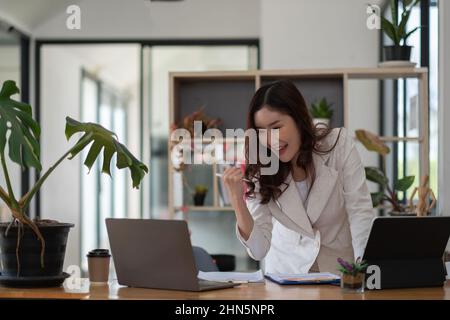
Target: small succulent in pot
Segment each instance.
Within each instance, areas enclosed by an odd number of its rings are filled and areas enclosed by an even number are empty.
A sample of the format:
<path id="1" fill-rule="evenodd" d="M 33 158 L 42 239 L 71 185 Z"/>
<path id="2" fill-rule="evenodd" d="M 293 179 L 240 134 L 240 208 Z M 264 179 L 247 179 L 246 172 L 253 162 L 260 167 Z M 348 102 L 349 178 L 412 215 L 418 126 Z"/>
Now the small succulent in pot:
<path id="1" fill-rule="evenodd" d="M 194 205 L 199 206 L 203 206 L 206 195 L 208 191 L 208 187 L 204 185 L 198 184 L 200 185 L 196 185 L 194 189 L 195 191 L 193 195 Z"/>
<path id="2" fill-rule="evenodd" d="M 341 258 L 337 259 L 339 265 L 338 269 L 341 273 L 341 287 L 343 291 L 348 292 L 363 292 L 365 285 L 365 272 L 367 268 L 367 263 L 359 258 L 354 262 L 348 262 Z"/>
<path id="3" fill-rule="evenodd" d="M 325 97 L 311 104 L 311 108 L 310 111 L 313 118 L 314 125 L 322 124 L 323 125 L 329 126 L 330 124 L 330 120 L 333 115 L 334 111 L 331 107 L 334 104 L 328 102 Z"/>

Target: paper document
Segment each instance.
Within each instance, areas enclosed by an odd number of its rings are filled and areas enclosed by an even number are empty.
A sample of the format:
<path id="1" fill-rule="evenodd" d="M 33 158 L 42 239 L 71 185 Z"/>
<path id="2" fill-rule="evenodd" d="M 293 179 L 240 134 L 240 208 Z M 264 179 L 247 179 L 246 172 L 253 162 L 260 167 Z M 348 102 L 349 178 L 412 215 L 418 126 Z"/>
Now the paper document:
<path id="1" fill-rule="evenodd" d="M 250 282 L 264 282 L 264 276 L 262 270 L 259 270 L 255 272 L 207 272 L 199 271 L 198 278 L 204 280 L 220 282 L 233 282 L 240 283 L 245 282 L 243 283 Z"/>
<path id="2" fill-rule="evenodd" d="M 266 274 L 266 277 L 275 282 L 282 284 L 305 284 L 336 283 L 340 281 L 340 277 L 336 275 L 331 273 L 326 272 L 324 273 L 319 273 L 297 274 Z"/>

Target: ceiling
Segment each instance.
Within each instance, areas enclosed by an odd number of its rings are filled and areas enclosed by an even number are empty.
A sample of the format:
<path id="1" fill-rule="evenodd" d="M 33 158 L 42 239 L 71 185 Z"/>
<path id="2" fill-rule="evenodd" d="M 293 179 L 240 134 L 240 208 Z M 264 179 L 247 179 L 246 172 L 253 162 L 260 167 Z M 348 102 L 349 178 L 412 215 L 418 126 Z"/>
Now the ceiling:
<path id="1" fill-rule="evenodd" d="M 65 10 L 70 5 L 80 3 L 82 0 L 0 0 L 0 17 L 1 19 L 2 13 L 25 25 L 30 31 L 49 19 Z"/>

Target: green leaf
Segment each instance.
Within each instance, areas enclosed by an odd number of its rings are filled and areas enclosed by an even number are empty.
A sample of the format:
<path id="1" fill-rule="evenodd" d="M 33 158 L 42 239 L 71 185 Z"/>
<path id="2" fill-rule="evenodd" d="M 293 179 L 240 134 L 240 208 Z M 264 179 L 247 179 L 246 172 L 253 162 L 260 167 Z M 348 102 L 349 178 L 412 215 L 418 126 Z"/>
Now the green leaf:
<path id="1" fill-rule="evenodd" d="M 398 27 L 398 37 L 399 41 L 403 39 L 403 44 L 406 45 L 406 41 L 409 36 L 416 31 L 419 27 L 414 28 L 413 30 L 407 33 L 406 28 L 411 12 L 414 7 L 420 0 L 416 0 L 411 4 L 412 1 L 403 1 L 403 9 L 402 18 Z"/>
<path id="2" fill-rule="evenodd" d="M 394 27 L 398 25 L 398 0 L 391 0 L 390 6 L 391 8 L 391 14 Z"/>
<path id="3" fill-rule="evenodd" d="M 0 152 L 4 153 L 7 142 L 9 149 L 9 156 L 11 160 L 19 165 L 23 168 L 29 168 L 33 167 L 39 171 L 41 170 L 39 137 L 41 131 L 38 123 L 32 117 L 32 110 L 30 105 L 11 99 L 11 96 L 20 92 L 15 82 L 11 80 L 7 80 L 3 84 L 0 94 Z M 10 133 L 8 137 L 8 130 Z"/>
<path id="4" fill-rule="evenodd" d="M 406 7 L 409 11 L 410 10 L 420 2 L 420 0 L 414 0 L 414 1 L 411 5 L 412 0 L 403 0 L 403 6 L 404 10 Z"/>
<path id="5" fill-rule="evenodd" d="M 78 141 L 72 150 L 70 160 L 74 157 L 87 146 L 92 143 L 89 151 L 84 163 L 90 170 L 103 149 L 103 157 L 102 172 L 111 175 L 110 168 L 113 155 L 117 153 L 117 161 L 116 166 L 118 169 L 129 168 L 131 175 L 134 189 L 138 187 L 148 170 L 147 166 L 141 162 L 122 144 L 116 139 L 116 135 L 112 132 L 97 124 L 93 123 L 85 123 L 79 122 L 69 117 L 66 117 L 66 126 L 65 133 L 68 140 L 76 133 L 83 132 L 85 133 Z"/>
<path id="6" fill-rule="evenodd" d="M 400 39 L 398 38 L 397 31 L 397 27 L 393 25 L 390 21 L 388 21 L 385 17 L 381 16 L 381 27 L 382 29 L 391 40 L 393 41 L 394 45 L 400 45 Z"/>
<path id="7" fill-rule="evenodd" d="M 356 138 L 364 145 L 366 149 L 370 151 L 374 151 L 384 156 L 390 152 L 390 148 L 383 142 L 382 142 L 378 136 L 366 130 L 362 129 L 357 129 L 359 130 L 355 130 Z"/>
<path id="8" fill-rule="evenodd" d="M 403 40 L 405 45 L 406 45 L 406 42 L 409 37 L 410 36 L 416 31 L 421 28 L 423 27 L 421 26 L 417 26 L 419 27 L 416 27 L 410 31 L 404 36 Z"/>
<path id="9" fill-rule="evenodd" d="M 415 178 L 416 177 L 412 175 L 410 176 L 406 176 L 401 179 L 396 180 L 394 184 L 394 189 L 398 191 L 406 192 L 412 185 L 414 182 Z"/>
<path id="10" fill-rule="evenodd" d="M 375 167 L 372 167 L 368 166 L 370 167 L 365 167 L 366 178 L 370 181 L 378 184 L 385 188 L 386 184 L 387 186 L 388 180 L 380 169 Z"/>
<path id="11" fill-rule="evenodd" d="M 413 0 L 404 0 L 402 1 L 403 7 L 404 9 L 408 7 L 412 1 Z"/>
<path id="12" fill-rule="evenodd" d="M 376 207 L 381 204 L 384 199 L 384 192 L 382 191 L 377 192 L 371 193 L 371 196 L 373 207 Z"/>
<path id="13" fill-rule="evenodd" d="M 403 39 L 406 33 L 406 26 L 410 16 L 411 11 L 409 10 L 407 10 L 402 13 L 402 14 L 400 23 L 398 27 L 398 33 L 399 39 Z"/>
<path id="14" fill-rule="evenodd" d="M 331 109 L 332 103 L 328 103 L 325 97 L 316 102 L 311 104 L 311 113 L 314 118 L 323 118 L 330 119 L 332 116 L 334 111 Z"/>

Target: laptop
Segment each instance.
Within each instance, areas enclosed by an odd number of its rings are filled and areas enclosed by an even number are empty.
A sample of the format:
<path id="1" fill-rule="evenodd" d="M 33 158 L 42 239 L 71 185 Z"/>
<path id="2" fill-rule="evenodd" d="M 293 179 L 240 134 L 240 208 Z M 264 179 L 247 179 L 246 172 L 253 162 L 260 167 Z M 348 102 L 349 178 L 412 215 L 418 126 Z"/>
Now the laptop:
<path id="1" fill-rule="evenodd" d="M 377 265 L 380 269 L 380 283 L 381 289 L 392 288 L 427 287 L 444 286 L 446 272 L 443 257 L 450 235 L 450 217 L 434 216 L 427 217 L 379 217 L 375 219 L 372 226 L 363 258 L 370 265 Z M 366 279 L 372 275 L 373 273 L 367 272 Z"/>
<path id="2" fill-rule="evenodd" d="M 114 263 L 119 284 L 131 287 L 136 287 L 160 289 L 168 289 L 190 291 L 203 291 L 233 287 L 239 284 L 205 281 L 197 278 L 198 273 L 195 262 L 186 221 L 170 220 L 138 219 L 106 219 L 106 225 Z"/>

